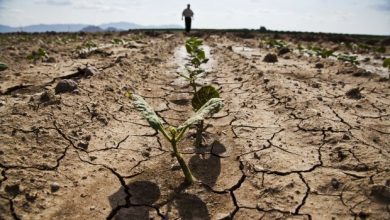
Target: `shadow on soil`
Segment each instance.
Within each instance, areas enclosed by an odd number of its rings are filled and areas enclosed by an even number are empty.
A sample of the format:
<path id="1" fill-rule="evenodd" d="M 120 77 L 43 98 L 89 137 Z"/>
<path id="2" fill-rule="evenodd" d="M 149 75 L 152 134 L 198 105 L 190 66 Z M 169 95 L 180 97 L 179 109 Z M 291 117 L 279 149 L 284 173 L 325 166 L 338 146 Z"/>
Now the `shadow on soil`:
<path id="1" fill-rule="evenodd" d="M 210 186 L 214 186 L 220 174 L 221 170 L 221 158 L 214 155 L 219 155 L 225 153 L 226 149 L 224 145 L 218 141 L 214 141 L 212 144 L 212 150 L 213 154 L 207 154 L 209 155 L 201 154 L 197 154 L 192 157 L 189 161 L 189 166 L 192 173 L 195 178 L 206 184 Z"/>
<path id="2" fill-rule="evenodd" d="M 131 196 L 130 201 L 131 205 L 118 206 L 118 202 L 123 201 L 124 191 L 123 186 L 115 193 L 109 197 L 110 204 L 114 211 L 115 209 L 117 213 L 107 219 L 124 220 L 134 219 L 141 220 L 148 220 L 154 217 L 149 215 L 156 210 L 154 207 L 159 205 L 153 205 L 159 198 L 161 194 L 159 187 L 155 183 L 147 181 L 137 181 L 126 186 Z M 180 218 L 184 220 L 201 219 L 210 219 L 208 210 L 206 205 L 200 198 L 195 195 L 182 192 L 189 186 L 182 184 L 170 195 L 166 206 L 163 210 L 165 219 L 170 219 L 170 215 L 172 208 L 176 209 Z"/>

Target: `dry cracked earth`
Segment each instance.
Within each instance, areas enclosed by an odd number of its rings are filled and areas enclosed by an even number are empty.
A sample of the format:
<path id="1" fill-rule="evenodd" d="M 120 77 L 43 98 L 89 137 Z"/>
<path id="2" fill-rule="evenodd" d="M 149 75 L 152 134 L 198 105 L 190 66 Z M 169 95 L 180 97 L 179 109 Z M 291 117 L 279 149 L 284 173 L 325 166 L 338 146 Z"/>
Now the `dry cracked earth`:
<path id="1" fill-rule="evenodd" d="M 9 69 L 0 73 L 0 141 L 0 219 L 290 219 L 390 219 L 390 97 L 390 82 L 375 75 L 354 74 L 362 70 L 352 65 L 335 60 L 304 56 L 294 53 L 279 57 L 276 63 L 263 62 L 264 56 L 275 49 L 259 48 L 258 39 L 246 39 L 225 35 L 204 35 L 202 39 L 209 49 L 210 63 L 207 67 L 208 73 L 199 80 L 199 84 L 211 84 L 218 88 L 225 103 L 223 110 L 205 121 L 207 125 L 202 148 L 194 148 L 195 129 L 191 129 L 179 147 L 198 182 L 190 186 L 183 185 L 183 175 L 176 161 L 172 156 L 169 143 L 144 121 L 123 93 L 133 90 L 142 95 L 168 124 L 178 125 L 193 113 L 191 106 L 192 89 L 175 72 L 184 65 L 181 48 L 187 38 L 180 33 L 151 34 L 122 33 L 119 37 L 128 39 L 126 45 L 110 44 L 113 35 L 94 35 L 68 36 L 68 42 L 61 44 L 67 35 L 44 35 L 10 36 L 1 43 L 1 61 L 8 63 Z M 53 59 L 49 62 L 30 63 L 25 56 L 42 46 Z M 81 56 L 74 52 L 88 40 L 93 40 L 103 46 L 89 54 Z M 58 84 L 65 81 L 73 83 L 69 92 L 62 91 Z M 256 48 L 256 54 L 245 53 L 245 48 Z M 315 68 L 319 61 L 325 68 Z M 347 92 L 355 88 L 361 88 L 354 92 Z"/>

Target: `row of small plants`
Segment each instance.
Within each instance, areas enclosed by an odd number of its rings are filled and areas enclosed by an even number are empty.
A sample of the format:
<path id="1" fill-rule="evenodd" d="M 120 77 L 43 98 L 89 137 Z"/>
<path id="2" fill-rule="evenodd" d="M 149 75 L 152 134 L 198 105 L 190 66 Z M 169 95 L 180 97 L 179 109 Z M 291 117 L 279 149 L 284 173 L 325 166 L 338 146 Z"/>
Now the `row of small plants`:
<path id="1" fill-rule="evenodd" d="M 207 63 L 208 59 L 204 50 L 202 47 L 203 41 L 197 38 L 193 37 L 186 41 L 185 46 L 188 56 L 188 61 L 185 65 L 185 72 L 178 74 L 187 81 L 193 90 L 192 105 L 194 112 L 192 116 L 182 124 L 180 126 L 176 127 L 166 124 L 163 119 L 158 116 L 153 109 L 141 96 L 130 92 L 125 95 L 132 100 L 135 107 L 149 123 L 150 127 L 162 133 L 163 135 L 171 145 L 173 155 L 177 160 L 184 174 L 186 183 L 191 185 L 194 181 L 194 178 L 190 170 L 178 149 L 178 143 L 184 139 L 186 133 L 192 125 L 197 125 L 197 131 L 195 143 L 195 147 L 200 147 L 202 142 L 202 134 L 204 130 L 203 126 L 205 118 L 214 114 L 221 110 L 224 106 L 224 102 L 220 97 L 219 93 L 212 85 L 203 86 L 198 89 L 197 79 L 203 75 L 204 76 L 206 72 L 200 65 Z"/>
<path id="2" fill-rule="evenodd" d="M 341 61 L 346 62 L 348 62 L 354 64 L 359 64 L 359 60 L 358 62 L 357 57 L 349 54 L 344 53 L 336 54 L 334 50 L 330 50 L 330 49 L 312 46 L 310 46 L 306 48 L 299 44 L 296 49 L 302 54 L 307 54 L 310 56 L 316 56 L 324 58 L 334 57 Z M 272 40 L 267 40 L 265 43 L 268 48 L 275 48 L 279 50 L 279 51 L 283 49 L 289 48 L 289 45 L 285 42 L 281 40 L 270 39 Z M 386 64 L 386 59 L 383 64 L 384 67 L 388 67 L 388 64 Z M 383 49 L 379 50 L 383 52 Z"/>

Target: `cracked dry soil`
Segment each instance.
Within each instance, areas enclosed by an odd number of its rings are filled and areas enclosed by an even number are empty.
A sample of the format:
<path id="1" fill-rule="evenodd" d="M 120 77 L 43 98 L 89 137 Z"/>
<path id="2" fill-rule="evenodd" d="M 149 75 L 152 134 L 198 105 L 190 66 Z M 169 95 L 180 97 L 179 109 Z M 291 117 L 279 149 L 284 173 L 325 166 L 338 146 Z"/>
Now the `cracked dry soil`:
<path id="1" fill-rule="evenodd" d="M 191 90 L 175 73 L 182 63 L 175 63 L 175 51 L 184 44 L 186 38 L 179 34 L 139 35 L 135 33 L 123 33 L 118 37 L 139 39 L 132 41 L 131 47 L 109 44 L 114 35 L 86 35 L 70 38 L 69 42 L 59 45 L 55 41 L 68 35 L 35 35 L 26 37 L 10 35 L 1 45 L 1 60 L 11 67 L 1 73 L 0 122 L 0 219 L 287 219 L 389 219 L 390 155 L 390 82 L 375 76 L 353 76 L 354 66 L 331 60 L 290 54 L 288 60 L 281 56 L 276 63 L 264 63 L 262 58 L 273 49 L 260 48 L 261 55 L 246 56 L 230 49 L 234 46 L 258 47 L 257 39 L 243 39 L 228 35 L 207 35 L 202 38 L 210 48 L 213 66 L 200 82 L 218 87 L 225 102 L 225 109 L 205 121 L 208 126 L 203 147 L 197 150 L 193 146 L 195 129 L 191 130 L 179 147 L 196 178 L 201 182 L 190 186 L 183 185 L 183 174 L 171 154 L 169 144 L 146 123 L 124 95 L 126 91 L 136 89 L 170 125 L 178 125 L 191 115 Z M 80 59 L 74 53 L 76 47 L 91 39 L 107 46 L 102 51 Z M 57 62 L 32 64 L 25 59 L 27 53 L 43 46 Z M 77 83 L 77 89 L 72 92 L 55 94 L 55 87 L 61 79 L 71 79 Z M 361 99 L 351 99 L 345 95 L 352 88 L 363 87 Z M 93 74 L 84 74 L 86 65 L 94 67 Z M 326 67 L 318 71 L 314 65 L 321 61 Z"/>

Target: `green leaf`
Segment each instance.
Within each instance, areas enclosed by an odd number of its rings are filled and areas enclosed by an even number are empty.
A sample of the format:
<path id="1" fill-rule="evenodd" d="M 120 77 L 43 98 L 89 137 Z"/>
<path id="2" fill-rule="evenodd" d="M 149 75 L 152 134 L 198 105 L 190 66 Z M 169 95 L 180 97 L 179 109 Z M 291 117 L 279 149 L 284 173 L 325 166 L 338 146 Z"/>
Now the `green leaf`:
<path id="1" fill-rule="evenodd" d="M 187 53 L 192 54 L 192 46 L 189 44 L 187 44 L 185 45 Z"/>
<path id="2" fill-rule="evenodd" d="M 204 60 L 206 58 L 205 51 L 201 49 L 200 49 L 197 54 L 197 58 L 200 60 Z"/>
<path id="3" fill-rule="evenodd" d="M 212 98 L 206 103 L 190 118 L 181 125 L 178 128 L 179 131 L 182 131 L 186 129 L 192 125 L 198 122 L 203 120 L 209 115 L 211 115 L 218 112 L 224 105 L 223 100 L 219 98 Z"/>
<path id="4" fill-rule="evenodd" d="M 195 110 L 196 111 L 198 110 L 206 103 L 211 99 L 214 98 L 218 98 L 220 97 L 219 93 L 213 86 L 209 85 L 203 87 L 194 94 L 192 101 L 192 106 Z"/>
<path id="5" fill-rule="evenodd" d="M 41 58 L 47 55 L 46 51 L 44 49 L 40 48 L 38 50 L 38 56 Z"/>
<path id="6" fill-rule="evenodd" d="M 192 59 L 191 62 L 193 65 L 197 67 L 200 66 L 201 62 L 201 61 L 196 57 Z"/>
<path id="7" fill-rule="evenodd" d="M 140 112 L 141 112 L 142 116 L 147 120 L 151 127 L 155 129 L 156 130 L 160 130 L 160 132 L 163 128 L 164 121 L 158 116 L 157 115 L 151 106 L 140 96 L 135 94 L 128 93 L 125 95 L 134 101 L 133 103 L 136 109 Z"/>
<path id="8" fill-rule="evenodd" d="M 357 60 L 357 56 L 353 56 L 345 54 L 340 54 L 337 58 L 337 59 L 345 62 L 349 62 L 353 64 L 359 64 L 359 62 Z"/>
<path id="9" fill-rule="evenodd" d="M 383 67 L 387 67 L 390 68 L 390 58 L 386 58 L 388 59 L 385 59 L 383 63 Z"/>
<path id="10" fill-rule="evenodd" d="M 115 38 L 110 42 L 113 44 L 125 44 L 125 41 L 123 39 Z"/>
<path id="11" fill-rule="evenodd" d="M 0 63 L 0 71 L 3 71 L 9 68 L 8 67 L 6 64 L 2 63 Z"/>

